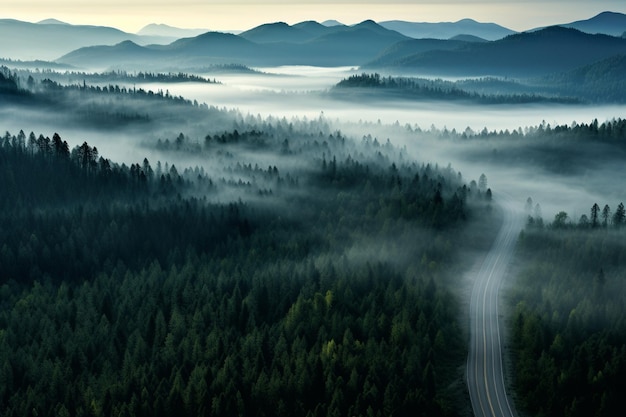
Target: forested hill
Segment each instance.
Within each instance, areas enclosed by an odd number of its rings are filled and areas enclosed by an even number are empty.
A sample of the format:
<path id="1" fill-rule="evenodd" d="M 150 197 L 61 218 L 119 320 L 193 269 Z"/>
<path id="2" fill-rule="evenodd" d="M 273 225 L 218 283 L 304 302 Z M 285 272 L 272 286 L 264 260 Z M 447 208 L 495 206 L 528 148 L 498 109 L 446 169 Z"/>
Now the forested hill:
<path id="1" fill-rule="evenodd" d="M 429 416 L 456 416 L 463 403 L 461 366 L 465 358 L 464 339 L 458 326 L 456 302 L 444 282 L 453 265 L 466 218 L 471 215 L 468 203 L 485 192 L 461 185 L 455 172 L 387 158 L 395 153 L 390 145 L 364 142 L 360 158 L 346 155 L 351 140 L 339 135 L 279 145 L 286 158 L 314 148 L 322 152 L 296 180 L 289 173 L 288 164 L 263 168 L 234 164 L 223 177 L 143 159 L 129 166 L 107 159 L 91 144 L 71 145 L 60 136 L 6 133 L 0 143 L 0 174 L 3 179 L 0 216 L 0 407 L 3 416 L 121 415 L 136 416 L 273 415 L 382 415 L 391 412 Z M 236 157 L 238 148 L 250 149 L 252 139 L 265 138 L 266 151 L 276 143 L 270 136 L 235 132 L 208 136 L 203 149 L 210 158 Z M 163 152 L 185 152 L 188 145 L 183 137 L 173 149 Z M 227 189 L 235 202 L 222 202 Z M 303 185 L 315 192 L 302 193 Z"/>
<path id="2" fill-rule="evenodd" d="M 579 102 L 576 98 L 541 95 L 541 93 L 533 93 L 531 89 L 527 92 L 509 92 L 505 91 L 493 93 L 480 93 L 467 88 L 471 82 L 475 90 L 478 85 L 487 85 L 497 83 L 498 80 L 491 80 L 445 81 L 441 79 L 428 79 L 413 77 L 384 77 L 377 73 L 371 74 L 364 73 L 359 75 L 353 75 L 337 83 L 330 92 L 333 97 L 348 99 L 358 98 L 364 96 L 373 96 L 380 99 L 398 99 L 426 101 L 431 100 L 471 102 L 485 104 L 515 104 L 549 102 L 573 104 Z M 505 86 L 512 90 L 516 88 L 523 91 L 525 86 L 518 84 L 513 83 Z M 498 82 L 501 87 L 506 82 Z"/>
<path id="3" fill-rule="evenodd" d="M 626 99 L 626 82 L 623 75 L 626 71 L 626 54 L 621 54 L 569 71 L 546 76 L 528 81 L 532 85 L 538 85 L 546 91 L 566 95 L 574 95 L 592 102 L 619 102 L 623 103 Z"/>

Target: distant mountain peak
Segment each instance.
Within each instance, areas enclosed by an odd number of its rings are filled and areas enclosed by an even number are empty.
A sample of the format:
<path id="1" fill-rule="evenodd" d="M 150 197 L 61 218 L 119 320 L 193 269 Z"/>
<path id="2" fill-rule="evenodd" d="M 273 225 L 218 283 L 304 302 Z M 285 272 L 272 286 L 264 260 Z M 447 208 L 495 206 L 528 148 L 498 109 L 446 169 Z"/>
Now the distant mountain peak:
<path id="1" fill-rule="evenodd" d="M 569 24 L 569 25 L 584 24 L 595 22 L 615 23 L 619 24 L 623 24 L 626 19 L 626 14 L 615 12 L 608 11 L 604 11 L 588 19 L 576 21 Z"/>
<path id="2" fill-rule="evenodd" d="M 378 23 L 370 19 L 361 22 L 350 27 L 357 29 L 365 29 L 377 31 L 386 31 L 390 32 L 393 31 L 382 26 Z"/>
<path id="3" fill-rule="evenodd" d="M 574 28 L 586 33 L 595 34 L 604 34 L 619 37 L 626 29 L 626 14 L 615 12 L 605 11 L 589 19 L 577 21 L 560 25 L 562 26 Z"/>
<path id="4" fill-rule="evenodd" d="M 240 36 L 254 42 L 265 43 L 282 42 L 289 41 L 300 42 L 311 39 L 311 35 L 303 31 L 297 26 L 291 26 L 284 22 L 281 21 L 277 22 L 263 24 L 241 33 Z"/>
<path id="5" fill-rule="evenodd" d="M 156 29 L 174 29 L 174 27 L 161 23 L 150 23 L 138 31 L 139 34 L 143 31 L 148 31 Z"/>
<path id="6" fill-rule="evenodd" d="M 252 29 L 254 29 L 266 27 L 291 27 L 286 22 L 280 21 L 276 21 L 278 22 L 273 22 L 262 24 Z"/>
<path id="7" fill-rule="evenodd" d="M 617 12 L 608 11 L 604 11 L 593 17 L 592 19 L 594 18 L 612 16 L 624 16 L 624 14 Z"/>
<path id="8" fill-rule="evenodd" d="M 64 25 L 68 25 L 70 24 L 53 18 L 48 18 L 50 19 L 47 19 L 37 22 L 37 24 L 49 24 Z"/>
<path id="9" fill-rule="evenodd" d="M 144 49 L 141 46 L 130 40 L 125 40 L 115 45 L 115 47 L 128 49 L 131 48 L 137 48 Z"/>
<path id="10" fill-rule="evenodd" d="M 194 29 L 188 29 L 180 28 L 161 23 L 152 23 L 145 26 L 137 32 L 137 35 L 144 36 L 158 36 L 178 38 L 187 37 L 192 37 L 210 31 L 207 29 L 198 28 Z"/>
<path id="11" fill-rule="evenodd" d="M 353 26 L 381 26 L 373 20 L 369 19 L 367 19 Z"/>
<path id="12" fill-rule="evenodd" d="M 321 25 L 329 27 L 336 26 L 345 26 L 344 24 L 336 20 L 328 20 L 321 22 Z"/>
<path id="13" fill-rule="evenodd" d="M 470 18 L 465 18 L 455 22 L 458 23 L 480 23 L 475 20 Z"/>
<path id="14" fill-rule="evenodd" d="M 485 39 L 477 36 L 466 34 L 460 34 L 450 38 L 449 40 L 457 41 L 470 42 L 478 42 L 480 43 L 485 42 L 489 42 Z"/>
<path id="15" fill-rule="evenodd" d="M 305 20 L 307 21 L 303 21 L 296 24 L 294 26 L 310 24 L 317 25 L 322 25 L 322 24 L 314 20 Z"/>

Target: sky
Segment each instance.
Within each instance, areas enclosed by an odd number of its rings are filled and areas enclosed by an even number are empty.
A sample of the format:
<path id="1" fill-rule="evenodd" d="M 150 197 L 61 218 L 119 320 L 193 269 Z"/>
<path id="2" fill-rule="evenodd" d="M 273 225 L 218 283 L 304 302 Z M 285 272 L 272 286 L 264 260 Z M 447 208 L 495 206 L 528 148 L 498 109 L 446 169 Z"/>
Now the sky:
<path id="1" fill-rule="evenodd" d="M 53 18 L 72 24 L 84 24 L 110 26 L 129 32 L 136 32 L 149 23 L 162 23 L 177 27 L 216 30 L 246 30 L 261 24 L 281 21 L 292 24 L 307 20 L 323 21 L 334 19 L 346 24 L 355 24 L 367 19 L 378 21 L 399 20 L 418 22 L 433 22 L 456 21 L 466 17 L 482 22 L 494 22 L 514 30 L 521 31 L 546 25 L 570 22 L 589 18 L 603 11 L 626 12 L 626 0 L 446 0 L 438 2 L 433 0 L 392 0 L 388 2 L 380 0 L 290 0 L 263 1 L 259 0 L 76 0 L 2 0 L 0 18 L 9 18 L 33 22 Z"/>

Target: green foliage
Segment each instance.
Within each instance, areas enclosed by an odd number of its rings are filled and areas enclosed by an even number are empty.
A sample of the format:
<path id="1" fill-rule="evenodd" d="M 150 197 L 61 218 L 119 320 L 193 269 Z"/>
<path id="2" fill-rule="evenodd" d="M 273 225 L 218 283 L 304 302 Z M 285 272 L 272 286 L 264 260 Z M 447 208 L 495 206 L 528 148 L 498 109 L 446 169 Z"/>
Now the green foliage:
<path id="1" fill-rule="evenodd" d="M 274 191 L 245 203 L 210 203 L 207 197 L 242 186 L 192 170 L 151 164 L 146 160 L 128 167 L 103 158 L 86 142 L 72 149 L 57 134 L 50 138 L 7 133 L 0 144 L 0 157 L 4 190 L 0 198 L 0 406 L 2 416 L 43 415 L 191 415 L 455 415 L 457 398 L 451 390 L 465 357 L 465 344 L 457 320 L 459 306 L 443 282 L 455 261 L 458 234 L 468 214 L 467 193 L 454 172 L 410 163 L 390 163 L 391 148 L 365 143 L 358 160 L 351 156 L 351 142 L 338 133 L 322 138 L 327 145 L 290 141 L 245 129 L 239 137 L 244 143 L 264 136 L 266 149 L 278 149 L 285 158 L 314 146 L 323 155 L 304 169 L 300 180 L 319 192 L 298 193 L 298 183 L 273 165 L 266 170 L 240 164 L 234 171 L 264 179 Z M 232 135 L 224 133 L 225 140 L 212 140 L 201 149 L 212 154 L 224 148 L 237 153 Z M 187 140 L 181 133 L 179 146 L 178 152 L 186 150 Z"/>
<path id="2" fill-rule="evenodd" d="M 626 376 L 626 315 L 622 295 L 626 289 L 623 266 L 625 262 L 624 230 L 568 230 L 550 228 L 525 230 L 520 241 L 520 255 L 525 262 L 512 295 L 516 305 L 511 321 L 513 347 L 515 354 L 515 386 L 522 407 L 533 416 L 614 416 L 620 413 L 622 402 L 621 382 Z"/>

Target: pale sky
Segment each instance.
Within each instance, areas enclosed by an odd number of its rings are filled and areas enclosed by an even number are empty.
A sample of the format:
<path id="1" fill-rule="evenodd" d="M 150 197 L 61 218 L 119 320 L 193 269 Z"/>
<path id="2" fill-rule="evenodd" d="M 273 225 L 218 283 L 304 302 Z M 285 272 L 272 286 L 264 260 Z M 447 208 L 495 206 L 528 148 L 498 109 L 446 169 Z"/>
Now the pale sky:
<path id="1" fill-rule="evenodd" d="M 292 24 L 307 20 L 321 21 L 334 19 L 346 24 L 354 24 L 367 19 L 379 21 L 390 20 L 402 20 L 418 22 L 432 22 L 455 21 L 465 18 L 471 18 L 481 22 L 494 22 L 518 31 L 551 24 L 564 23 L 589 18 L 603 11 L 612 11 L 626 13 L 626 0 L 445 0 L 438 2 L 431 0 L 391 0 L 392 3 L 379 0 L 306 0 L 298 1 L 276 0 L 271 1 L 251 0 L 106 0 L 1 0 L 0 17 L 35 22 L 48 18 L 54 18 L 73 24 L 84 24 L 110 26 L 134 33 L 149 23 L 163 23 L 173 26 L 187 28 L 204 28 L 212 30 L 245 30 L 261 24 L 281 21 Z"/>

